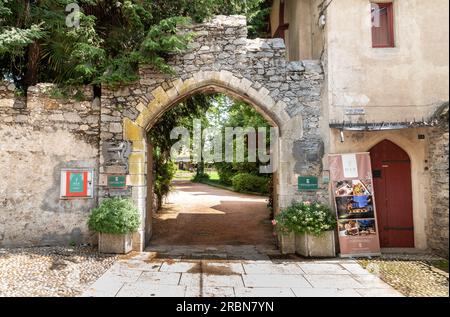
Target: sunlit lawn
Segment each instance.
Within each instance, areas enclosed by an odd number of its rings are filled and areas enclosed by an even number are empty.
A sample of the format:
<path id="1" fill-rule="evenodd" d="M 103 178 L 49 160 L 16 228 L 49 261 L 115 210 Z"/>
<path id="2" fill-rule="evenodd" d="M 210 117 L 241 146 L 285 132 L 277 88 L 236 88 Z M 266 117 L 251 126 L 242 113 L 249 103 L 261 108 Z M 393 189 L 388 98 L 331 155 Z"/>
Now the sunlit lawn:
<path id="1" fill-rule="evenodd" d="M 220 179 L 219 175 L 217 171 L 208 171 L 207 174 L 209 175 L 209 179 L 212 181 L 219 181 Z"/>

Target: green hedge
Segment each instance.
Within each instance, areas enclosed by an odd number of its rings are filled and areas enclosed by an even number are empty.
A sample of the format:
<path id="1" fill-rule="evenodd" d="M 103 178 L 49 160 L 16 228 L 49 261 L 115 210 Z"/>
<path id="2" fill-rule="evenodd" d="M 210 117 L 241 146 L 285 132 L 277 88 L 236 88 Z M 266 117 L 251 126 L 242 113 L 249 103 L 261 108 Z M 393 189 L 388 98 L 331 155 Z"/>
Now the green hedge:
<path id="1" fill-rule="evenodd" d="M 233 169 L 233 165 L 231 163 L 221 162 L 222 163 L 217 163 L 216 162 L 215 167 L 219 175 L 220 181 L 222 184 L 227 185 L 232 185 L 232 178 L 235 174 L 236 173 Z"/>
<path id="2" fill-rule="evenodd" d="M 268 186 L 269 178 L 250 174 L 246 173 L 239 173 L 231 178 L 233 187 L 235 191 L 242 192 L 251 192 L 255 193 L 268 194 Z"/>
<path id="3" fill-rule="evenodd" d="M 196 182 L 208 181 L 210 178 L 211 177 L 207 174 L 205 173 L 203 174 L 196 174 L 191 180 L 191 181 Z"/>

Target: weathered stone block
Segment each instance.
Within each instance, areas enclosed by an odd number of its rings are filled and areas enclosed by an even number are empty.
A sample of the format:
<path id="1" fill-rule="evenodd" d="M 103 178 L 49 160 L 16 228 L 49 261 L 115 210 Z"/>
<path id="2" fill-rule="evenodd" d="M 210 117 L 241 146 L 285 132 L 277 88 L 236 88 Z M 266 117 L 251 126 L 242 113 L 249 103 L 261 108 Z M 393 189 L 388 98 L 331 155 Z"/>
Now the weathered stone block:
<path id="1" fill-rule="evenodd" d="M 279 233 L 278 236 L 278 247 L 279 247 L 282 254 L 294 254 L 296 249 L 295 248 L 295 235 L 292 233 L 287 234 L 283 234 Z"/>
<path id="2" fill-rule="evenodd" d="M 129 174 L 145 174 L 146 172 L 146 165 L 143 163 L 129 163 Z"/>
<path id="3" fill-rule="evenodd" d="M 109 254 L 127 254 L 133 250 L 133 234 L 127 234 L 121 235 L 111 234 L 99 233 L 99 238 L 98 242 L 99 252 Z"/>
<path id="4" fill-rule="evenodd" d="M 144 186 L 146 183 L 145 175 L 139 175 L 135 174 L 137 175 L 128 175 L 127 178 L 127 185 L 132 186 Z"/>
<path id="5" fill-rule="evenodd" d="M 144 139 L 144 129 L 133 123 L 130 119 L 126 118 L 125 117 L 123 124 L 123 136 L 124 140 L 131 141 L 140 141 Z"/>
<path id="6" fill-rule="evenodd" d="M 316 236 L 309 234 L 295 234 L 295 250 L 297 254 L 307 257 L 336 257 L 335 235 L 334 231 L 327 231 L 320 236 Z"/>

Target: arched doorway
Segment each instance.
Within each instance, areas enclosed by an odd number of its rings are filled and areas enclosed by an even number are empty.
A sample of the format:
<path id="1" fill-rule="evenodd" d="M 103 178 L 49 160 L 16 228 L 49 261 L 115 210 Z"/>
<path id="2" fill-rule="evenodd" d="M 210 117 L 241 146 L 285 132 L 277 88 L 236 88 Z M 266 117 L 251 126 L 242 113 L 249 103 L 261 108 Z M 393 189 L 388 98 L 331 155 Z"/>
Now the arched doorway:
<path id="1" fill-rule="evenodd" d="M 372 148 L 370 151 L 373 173 L 374 188 L 381 247 L 389 248 L 396 247 L 411 248 L 415 247 L 414 240 L 413 206 L 412 199 L 411 166 L 410 156 L 401 148 L 389 140 L 383 140 Z"/>
<path id="2" fill-rule="evenodd" d="M 262 192 L 254 190 L 252 195 L 236 192 L 230 181 L 231 177 L 226 173 L 227 182 L 220 176 L 220 183 L 209 182 L 209 174 L 212 170 L 218 176 L 224 167 L 231 173 L 250 173 L 259 180 L 276 178 L 276 166 L 270 171 L 261 172 L 256 176 L 259 160 L 254 164 L 235 161 L 231 164 L 223 161 L 226 150 L 221 147 L 226 145 L 225 125 L 217 123 L 217 112 L 220 108 L 222 121 L 231 115 L 230 109 L 235 105 L 241 105 L 234 109 L 234 118 L 251 117 L 253 120 L 233 121 L 241 124 L 232 128 L 246 129 L 250 127 L 245 124 L 250 124 L 255 131 L 261 127 L 265 129 L 278 128 L 274 120 L 266 119 L 272 115 L 255 104 L 244 101 L 245 97 L 238 96 L 229 89 L 218 86 L 209 85 L 199 90 L 190 91 L 161 110 L 147 127 L 148 158 L 153 158 L 154 162 L 148 161 L 147 174 L 147 220 L 152 219 L 151 239 L 146 241 L 150 248 L 166 246 L 202 246 L 206 245 L 221 246 L 259 245 L 269 247 L 274 247 L 272 218 L 268 204 L 272 200 L 271 206 L 276 208 L 277 204 L 276 196 L 277 182 L 267 181 L 266 187 L 274 183 L 273 191 Z M 183 154 L 184 161 L 188 156 L 189 162 L 185 161 L 197 175 L 193 177 L 195 173 L 187 177 L 177 178 L 175 173 L 170 177 L 164 167 L 174 162 L 175 157 L 166 153 L 173 142 L 166 143 L 169 138 L 167 131 L 181 124 L 192 133 L 195 129 L 185 119 L 200 121 L 202 115 L 209 119 L 209 123 L 203 121 L 197 128 L 201 130 L 206 126 L 220 132 L 221 161 L 214 157 L 214 162 L 202 162 L 201 173 L 191 148 Z M 270 150 L 272 154 L 269 164 L 276 164 L 277 138 L 267 142 L 265 152 Z M 161 174 L 171 185 L 169 192 L 162 196 L 160 191 L 158 198 L 154 188 L 161 188 Z M 239 141 L 236 136 L 236 143 L 233 150 L 237 160 L 237 145 Z M 196 177 L 201 175 L 208 175 L 208 181 Z M 223 100 L 221 108 L 217 107 L 219 100 Z M 258 135 L 253 142 L 258 143 Z M 266 162 L 259 167 L 268 166 Z M 185 169 L 185 173 L 189 174 L 189 169 Z M 209 112 L 213 109 L 214 116 Z M 181 118 L 178 122 L 175 118 Z M 214 145 L 214 151 L 218 148 Z"/>

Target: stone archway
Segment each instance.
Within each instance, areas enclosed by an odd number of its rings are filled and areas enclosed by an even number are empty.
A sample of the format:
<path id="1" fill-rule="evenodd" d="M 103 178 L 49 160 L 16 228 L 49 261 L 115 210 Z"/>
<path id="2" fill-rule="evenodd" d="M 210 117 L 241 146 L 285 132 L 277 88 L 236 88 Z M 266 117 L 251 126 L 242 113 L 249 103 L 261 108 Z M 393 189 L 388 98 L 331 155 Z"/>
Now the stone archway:
<path id="1" fill-rule="evenodd" d="M 295 200 L 303 199 L 306 195 L 310 199 L 327 199 L 328 193 L 326 185 L 322 185 L 317 191 L 302 193 L 297 192 L 297 176 L 302 175 L 310 175 L 319 176 L 322 169 L 323 143 L 319 128 L 321 113 L 320 97 L 322 92 L 323 72 L 319 61 L 286 62 L 284 41 L 280 39 L 247 39 L 247 30 L 245 18 L 238 16 L 227 17 L 219 16 L 206 23 L 192 26 L 186 31 L 196 31 L 197 37 L 186 53 L 171 57 L 169 62 L 175 71 L 175 75 L 162 74 L 150 68 L 140 69 L 140 82 L 128 87 L 102 89 L 101 124 L 101 173 L 106 175 L 117 169 L 107 157 L 108 147 L 116 146 L 120 143 L 130 144 L 130 153 L 123 160 L 130 190 L 121 194 L 133 197 L 141 213 L 144 226 L 135 238 L 135 246 L 141 250 L 145 244 L 145 236 L 151 236 L 150 215 L 147 211 L 147 174 L 146 167 L 148 163 L 146 133 L 162 114 L 171 107 L 192 94 L 208 91 L 221 92 L 251 104 L 273 125 L 279 127 L 280 137 L 278 141 L 277 170 L 277 209 L 285 207 Z M 108 196 L 112 193 L 106 188 L 102 188 L 100 195 Z"/>

